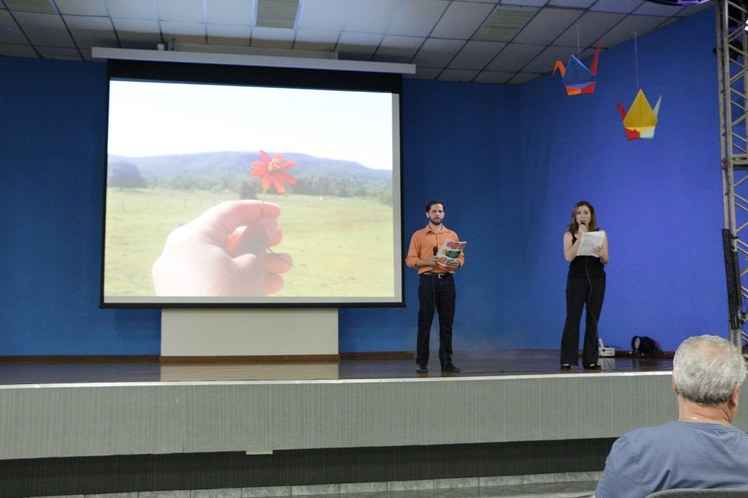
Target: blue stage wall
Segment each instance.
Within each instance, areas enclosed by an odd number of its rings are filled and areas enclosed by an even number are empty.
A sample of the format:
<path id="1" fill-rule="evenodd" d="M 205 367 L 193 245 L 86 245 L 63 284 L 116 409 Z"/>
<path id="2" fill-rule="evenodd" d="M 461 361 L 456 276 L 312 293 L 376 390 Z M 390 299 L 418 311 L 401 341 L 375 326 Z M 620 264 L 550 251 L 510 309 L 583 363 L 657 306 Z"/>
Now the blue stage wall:
<path id="1" fill-rule="evenodd" d="M 558 348 L 565 314 L 564 288 L 567 268 L 561 242 L 575 202 L 585 198 L 595 205 L 600 225 L 609 233 L 611 259 L 605 303 L 600 319 L 600 335 L 607 344 L 628 350 L 633 335 L 648 335 L 660 341 L 663 348 L 672 351 L 686 336 L 704 333 L 728 335 L 726 288 L 720 236 L 723 220 L 720 160 L 717 67 L 713 51 L 716 37 L 713 10 L 708 10 L 667 28 L 601 54 L 595 94 L 567 97 L 559 75 L 538 78 L 518 88 L 407 82 L 405 98 L 406 229 L 408 233 L 424 224 L 422 204 L 432 195 L 443 198 L 447 204 L 446 223 L 468 241 L 466 265 L 458 277 L 459 293 L 454 342 L 457 349 L 492 348 Z M 340 310 L 342 351 L 412 348 L 415 340 L 418 286 L 411 269 L 406 284 L 407 310 Z M 628 109 L 640 87 L 653 105 L 661 94 L 660 120 L 653 140 L 626 141 L 617 103 Z M 451 127 L 443 123 L 459 113 Z"/>
<path id="2" fill-rule="evenodd" d="M 529 226 L 539 226 L 528 260 L 527 292 L 539 299 L 536 314 L 525 308 L 526 332 L 539 330 L 543 344 L 554 344 L 553 329 L 559 334 L 563 324 L 565 266 L 562 257 L 562 232 L 569 221 L 573 202 L 587 198 L 597 208 L 599 223 L 609 234 L 611 261 L 607 268 L 608 286 L 600 323 L 600 336 L 611 345 L 628 349 L 633 335 L 647 335 L 660 340 L 664 349 L 673 351 L 684 338 L 694 334 L 711 333 L 728 336 L 725 274 L 720 232 L 724 224 L 722 186 L 717 62 L 713 51 L 716 39 L 715 14 L 712 9 L 601 55 L 596 94 L 572 98 L 564 96 L 557 77 L 534 81 L 522 87 L 522 147 Z M 654 139 L 627 141 L 615 103 L 620 102 L 628 109 L 640 87 L 652 105 L 663 96 Z"/>
<path id="3" fill-rule="evenodd" d="M 84 63 L 0 57 L 0 115 L 2 119 L 0 146 L 2 161 L 0 236 L 0 355 L 124 355 L 157 354 L 160 347 L 160 310 L 103 310 L 98 308 L 101 270 L 103 197 L 106 151 L 106 65 L 99 63 Z"/>
<path id="4" fill-rule="evenodd" d="M 458 277 L 458 308 L 455 326 L 455 349 L 557 348 L 564 317 L 565 263 L 560 242 L 574 202 L 585 197 L 596 206 L 601 226 L 610 233 L 611 263 L 608 268 L 608 290 L 600 324 L 601 336 L 610 344 L 626 348 L 632 335 L 650 335 L 672 350 L 684 337 L 701 332 L 727 334 L 726 291 L 719 232 L 723 224 L 720 163 L 714 13 L 710 10 L 638 40 L 638 87 L 633 42 L 602 53 L 596 94 L 567 98 L 557 74 L 540 78 L 518 87 L 405 80 L 403 101 L 404 251 L 411 232 L 425 225 L 424 205 L 432 196 L 445 200 L 447 213 L 445 223 L 468 241 L 467 262 Z M 106 108 L 106 72 L 104 64 L 11 58 L 0 58 L 0 114 L 3 120 L 0 237 L 0 355 L 154 355 L 160 348 L 160 311 L 151 309 L 99 309 Z M 340 351 L 345 352 L 414 350 L 417 306 L 415 271 L 406 268 L 406 308 L 340 309 Z M 626 141 L 615 103 L 629 106 L 640 86 L 652 102 L 664 96 L 654 140 Z"/>

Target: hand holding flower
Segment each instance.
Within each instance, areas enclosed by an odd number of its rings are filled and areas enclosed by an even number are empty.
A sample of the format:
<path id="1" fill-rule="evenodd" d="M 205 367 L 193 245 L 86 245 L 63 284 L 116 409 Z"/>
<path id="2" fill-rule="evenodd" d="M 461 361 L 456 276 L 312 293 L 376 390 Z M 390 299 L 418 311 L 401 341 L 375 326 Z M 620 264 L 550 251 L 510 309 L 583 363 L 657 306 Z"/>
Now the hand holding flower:
<path id="1" fill-rule="evenodd" d="M 286 254 L 267 254 L 267 248 L 279 243 L 282 238 L 282 233 L 276 222 L 281 210 L 278 205 L 259 201 L 248 200 L 244 201 L 227 201 L 210 208 L 197 218 L 174 230 L 167 239 L 163 252 L 153 265 L 152 274 L 155 291 L 158 296 L 262 296 L 278 292 L 283 286 L 283 279 L 281 275 L 291 267 L 291 256 Z"/>

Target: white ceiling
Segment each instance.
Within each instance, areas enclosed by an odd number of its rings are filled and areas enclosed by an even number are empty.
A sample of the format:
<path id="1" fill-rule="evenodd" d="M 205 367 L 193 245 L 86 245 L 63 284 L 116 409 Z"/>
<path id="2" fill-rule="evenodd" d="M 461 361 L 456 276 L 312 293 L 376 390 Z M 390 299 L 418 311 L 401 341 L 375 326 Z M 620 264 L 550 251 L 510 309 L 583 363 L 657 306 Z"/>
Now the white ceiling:
<path id="1" fill-rule="evenodd" d="M 668 25 L 704 9 L 714 8 L 713 2 L 698 6 L 678 7 L 645 0 L 0 0 L 0 55 L 67 60 L 91 60 L 91 46 L 155 50 L 160 43 L 167 49 L 277 55 L 330 56 L 345 60 L 407 63 L 416 65 L 416 79 L 504 84 L 520 84 L 552 71 L 556 59 L 566 61 L 571 54 L 588 58 L 598 45 L 604 50 Z"/>

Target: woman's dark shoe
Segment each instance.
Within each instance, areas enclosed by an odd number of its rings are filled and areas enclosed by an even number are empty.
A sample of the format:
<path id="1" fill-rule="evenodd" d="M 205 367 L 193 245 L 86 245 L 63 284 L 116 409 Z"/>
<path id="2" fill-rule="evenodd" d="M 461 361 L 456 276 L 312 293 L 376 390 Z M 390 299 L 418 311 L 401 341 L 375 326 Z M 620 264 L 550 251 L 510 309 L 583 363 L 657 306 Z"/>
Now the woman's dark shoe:
<path id="1" fill-rule="evenodd" d="M 601 368 L 601 366 L 597 364 L 593 364 L 591 365 L 584 365 L 583 369 L 584 368 L 586 370 L 600 370 Z"/>
<path id="2" fill-rule="evenodd" d="M 561 370 L 569 370 L 571 369 L 571 365 L 569 364 L 562 364 L 561 366 Z"/>

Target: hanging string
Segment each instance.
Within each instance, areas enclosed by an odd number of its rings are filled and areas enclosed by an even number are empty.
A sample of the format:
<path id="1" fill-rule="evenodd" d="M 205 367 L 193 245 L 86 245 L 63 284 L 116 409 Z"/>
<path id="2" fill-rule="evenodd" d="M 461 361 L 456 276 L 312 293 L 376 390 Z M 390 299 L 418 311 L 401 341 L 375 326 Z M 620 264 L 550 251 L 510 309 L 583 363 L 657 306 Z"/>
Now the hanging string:
<path id="1" fill-rule="evenodd" d="M 637 37 L 637 33 L 635 30 L 634 35 L 635 59 L 635 67 L 636 83 L 636 87 L 639 88 L 639 84 L 638 63 L 638 52 Z"/>

